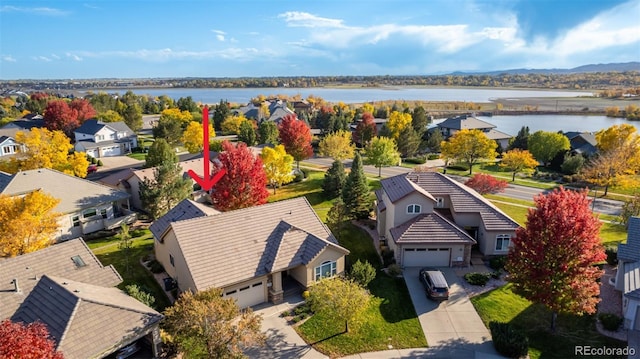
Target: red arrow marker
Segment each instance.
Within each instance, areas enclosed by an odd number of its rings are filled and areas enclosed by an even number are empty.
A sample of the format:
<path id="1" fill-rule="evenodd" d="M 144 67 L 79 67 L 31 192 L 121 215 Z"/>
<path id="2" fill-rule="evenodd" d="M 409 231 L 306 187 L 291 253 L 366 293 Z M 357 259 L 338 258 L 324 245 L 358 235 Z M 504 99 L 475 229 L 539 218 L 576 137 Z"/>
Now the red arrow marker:
<path id="1" fill-rule="evenodd" d="M 203 108 L 203 143 L 204 169 L 204 174 L 201 179 L 192 169 L 188 171 L 189 176 L 200 185 L 203 190 L 208 191 L 225 175 L 225 169 L 222 169 L 216 173 L 213 177 L 211 177 L 210 166 L 209 136 L 208 129 L 209 121 L 208 108 L 205 104 Z"/>

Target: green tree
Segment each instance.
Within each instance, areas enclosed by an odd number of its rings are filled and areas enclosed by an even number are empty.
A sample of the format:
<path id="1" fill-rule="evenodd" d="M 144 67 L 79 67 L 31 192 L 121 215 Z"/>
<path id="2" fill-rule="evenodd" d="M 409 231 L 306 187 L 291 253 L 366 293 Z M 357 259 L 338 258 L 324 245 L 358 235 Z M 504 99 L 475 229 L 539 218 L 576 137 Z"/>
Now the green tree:
<path id="1" fill-rule="evenodd" d="M 184 199 L 188 198 L 193 190 L 192 179 L 183 177 L 183 170 L 177 162 L 167 161 L 154 168 L 154 179 L 145 178 L 140 184 L 140 198 L 144 209 L 155 219 L 159 218 Z"/>
<path id="2" fill-rule="evenodd" d="M 124 118 L 117 112 L 113 110 L 108 110 L 108 111 L 101 113 L 97 114 L 97 119 L 104 122 L 123 122 Z"/>
<path id="3" fill-rule="evenodd" d="M 215 130 L 222 131 L 222 124 L 227 117 L 231 115 L 231 113 L 228 102 L 221 99 L 219 103 L 215 108 L 213 116 L 214 126 L 215 124 Z"/>
<path id="4" fill-rule="evenodd" d="M 153 135 L 155 139 L 163 139 L 167 141 L 170 145 L 175 145 L 179 143 L 183 132 L 183 123 L 182 119 L 173 115 L 177 109 L 170 109 L 168 110 L 164 110 L 162 115 L 160 117 L 156 126 L 152 128 Z M 189 123 L 185 123 L 186 126 Z"/>
<path id="5" fill-rule="evenodd" d="M 332 206 L 329 210 L 327 214 L 326 221 L 327 225 L 330 229 L 336 238 L 340 238 L 341 232 L 348 220 L 347 210 L 345 205 L 341 197 L 337 197 L 333 202 Z"/>
<path id="6" fill-rule="evenodd" d="M 444 140 L 444 138 L 441 132 L 437 128 L 427 134 L 427 139 L 425 145 L 428 150 L 435 153 L 439 153 L 441 150 L 441 144 Z"/>
<path id="7" fill-rule="evenodd" d="M 355 150 L 355 146 L 351 141 L 352 133 L 342 130 L 340 130 L 326 135 L 319 144 L 319 156 L 331 157 L 335 160 L 339 160 L 340 161 L 345 159 L 352 158 Z"/>
<path id="8" fill-rule="evenodd" d="M 418 151 L 421 142 L 421 138 L 417 131 L 411 126 L 407 126 L 401 131 L 399 136 L 397 140 L 397 147 L 402 157 L 410 157 L 414 155 Z"/>
<path id="9" fill-rule="evenodd" d="M 349 175 L 347 177 L 342 193 L 342 199 L 345 205 L 349 218 L 358 219 L 364 219 L 369 217 L 372 201 L 371 202 L 370 192 L 364 171 L 360 154 L 356 152 Z"/>
<path id="10" fill-rule="evenodd" d="M 374 137 L 369 143 L 365 149 L 366 162 L 378 168 L 379 173 L 378 177 L 381 177 L 381 168 L 384 166 L 389 166 L 398 164 L 400 160 L 400 157 L 393 139 L 386 137 Z"/>
<path id="11" fill-rule="evenodd" d="M 472 130 L 464 129 L 457 132 L 447 141 L 441 142 L 441 157 L 455 160 L 469 165 L 469 174 L 472 175 L 472 167 L 482 159 L 491 160 L 495 159 L 497 155 L 496 151 L 497 143 L 486 136 L 482 131 L 475 129 Z"/>
<path id="12" fill-rule="evenodd" d="M 412 126 L 417 133 L 420 138 L 427 131 L 427 127 L 430 122 L 426 112 L 423 106 L 416 106 L 413 110 L 411 114 L 412 120 Z"/>
<path id="13" fill-rule="evenodd" d="M 274 145 L 278 144 L 278 136 L 279 138 L 278 128 L 275 122 L 269 121 L 264 121 L 259 125 L 258 132 L 258 137 L 259 143 L 264 144 L 270 144 Z"/>
<path id="14" fill-rule="evenodd" d="M 134 298 L 144 304 L 152 308 L 155 308 L 155 298 L 153 295 L 146 291 L 136 284 L 126 285 L 124 290 L 128 295 Z"/>
<path id="15" fill-rule="evenodd" d="M 515 177 L 517 173 L 525 171 L 530 171 L 537 167 L 538 163 L 530 152 L 526 150 L 522 150 L 518 148 L 514 148 L 504 154 L 501 163 L 500 161 L 500 166 L 509 169 L 512 173 L 512 181 L 515 181 Z"/>
<path id="16" fill-rule="evenodd" d="M 253 146 L 256 142 L 256 133 L 255 124 L 252 120 L 248 120 L 241 123 L 239 129 L 238 136 L 238 140 L 244 142 L 249 146 Z"/>
<path id="17" fill-rule="evenodd" d="M 310 297 L 307 300 L 311 308 L 316 315 L 321 315 L 330 322 L 337 323 L 344 320 L 345 324 L 345 332 L 349 332 L 349 322 L 353 328 L 357 329 L 363 317 L 362 315 L 367 308 L 371 297 L 368 291 L 363 288 L 358 284 L 350 280 L 337 277 L 336 278 L 324 279 L 315 284 L 309 288 Z"/>
<path id="18" fill-rule="evenodd" d="M 193 112 L 199 112 L 200 110 L 197 104 L 193 100 L 191 96 L 187 96 L 186 98 L 180 97 L 182 98 L 179 98 L 176 104 L 178 108 L 182 111 Z"/>
<path id="19" fill-rule="evenodd" d="M 352 266 L 349 277 L 359 284 L 365 289 L 371 281 L 375 279 L 377 270 L 367 261 L 362 262 L 358 259 Z"/>
<path id="20" fill-rule="evenodd" d="M 142 114 L 142 110 L 140 106 L 136 103 L 131 104 L 127 105 L 122 114 L 125 123 L 132 131 L 136 132 L 140 130 L 143 125 Z"/>
<path id="21" fill-rule="evenodd" d="M 507 150 L 511 150 L 515 149 L 526 150 L 528 149 L 528 140 L 530 136 L 530 131 L 528 126 L 522 126 L 517 135 L 509 141 L 509 144 Z"/>
<path id="22" fill-rule="evenodd" d="M 629 199 L 623 204 L 622 210 L 620 215 L 618 218 L 618 222 L 624 225 L 626 229 L 628 229 L 629 219 L 634 216 L 640 216 L 640 192 L 639 192 Z"/>
<path id="23" fill-rule="evenodd" d="M 542 131 L 537 131 L 531 135 L 528 140 L 528 149 L 535 158 L 546 166 L 550 163 L 553 158 L 559 153 L 570 149 L 570 143 L 568 138 L 563 134 L 554 132 Z"/>
<path id="24" fill-rule="evenodd" d="M 120 249 L 124 255 L 125 263 L 125 272 L 130 275 L 130 269 L 129 262 L 131 255 L 131 249 L 133 244 L 132 237 L 130 233 L 129 227 L 126 223 L 122 223 L 120 227 L 120 234 L 118 235 L 119 239 L 118 245 L 118 249 Z"/>
<path id="25" fill-rule="evenodd" d="M 562 173 L 568 175 L 572 175 L 578 173 L 581 169 L 584 164 L 585 160 L 583 156 L 579 154 L 575 155 L 571 155 L 569 152 L 565 153 L 563 162 L 561 166 Z"/>
<path id="26" fill-rule="evenodd" d="M 331 167 L 327 171 L 324 176 L 323 185 L 322 183 L 323 192 L 326 198 L 335 198 L 340 196 L 343 188 L 345 184 L 347 176 L 342 161 L 334 160 Z"/>
<path id="27" fill-rule="evenodd" d="M 160 138 L 156 139 L 149 149 L 147 155 L 145 159 L 145 168 L 149 168 L 158 166 L 168 161 L 173 162 L 177 162 L 177 157 L 173 149 L 166 140 Z"/>
<path id="28" fill-rule="evenodd" d="M 213 288 L 195 293 L 187 291 L 180 296 L 174 305 L 165 310 L 164 315 L 163 328 L 187 359 L 236 358 L 243 357 L 243 350 L 249 347 L 260 346 L 264 343 L 265 337 L 261 330 L 262 317 L 256 314 L 249 308 L 241 311 L 234 299 L 222 296 L 222 290 L 218 288 Z"/>

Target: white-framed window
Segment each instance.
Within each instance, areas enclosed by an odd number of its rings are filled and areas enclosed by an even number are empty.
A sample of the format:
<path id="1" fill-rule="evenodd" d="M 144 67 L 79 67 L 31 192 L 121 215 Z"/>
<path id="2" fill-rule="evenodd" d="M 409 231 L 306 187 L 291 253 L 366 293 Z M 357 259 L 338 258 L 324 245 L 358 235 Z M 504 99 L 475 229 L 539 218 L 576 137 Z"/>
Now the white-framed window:
<path id="1" fill-rule="evenodd" d="M 436 197 L 436 202 L 435 207 L 439 208 L 443 208 L 444 206 L 444 198 L 442 197 Z"/>
<path id="2" fill-rule="evenodd" d="M 72 223 L 73 227 L 77 227 L 80 226 L 81 222 L 80 221 L 80 217 L 78 216 L 73 216 L 72 219 Z"/>
<path id="3" fill-rule="evenodd" d="M 421 206 L 417 204 L 411 204 L 407 206 L 407 213 L 412 214 L 416 214 L 421 213 Z"/>
<path id="4" fill-rule="evenodd" d="M 83 218 L 89 218 L 93 217 L 97 215 L 97 212 L 95 208 L 91 209 L 89 209 L 84 211 L 83 214 Z"/>
<path id="5" fill-rule="evenodd" d="M 496 236 L 496 243 L 495 250 L 498 251 L 507 251 L 510 243 L 510 238 L 512 237 L 508 234 L 501 234 Z"/>
<path id="6" fill-rule="evenodd" d="M 105 137 L 104 135 L 96 135 L 96 141 L 102 141 L 106 138 Z"/>
<path id="7" fill-rule="evenodd" d="M 331 277 L 337 274 L 337 263 L 334 261 L 324 261 L 320 266 L 316 267 L 315 268 L 315 281 L 318 281 L 323 278 L 330 277 Z"/>

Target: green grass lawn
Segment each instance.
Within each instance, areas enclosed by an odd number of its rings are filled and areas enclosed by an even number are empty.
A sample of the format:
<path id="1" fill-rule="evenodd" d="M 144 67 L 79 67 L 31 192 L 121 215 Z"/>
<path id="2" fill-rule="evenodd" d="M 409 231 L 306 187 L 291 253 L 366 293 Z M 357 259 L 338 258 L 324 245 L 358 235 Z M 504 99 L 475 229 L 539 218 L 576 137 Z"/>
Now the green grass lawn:
<path id="1" fill-rule="evenodd" d="M 113 264 L 124 280 L 117 288 L 124 289 L 125 285 L 136 284 L 151 292 L 156 299 L 156 309 L 160 311 L 170 305 L 169 301 L 161 287 L 155 280 L 152 274 L 145 269 L 140 262 L 141 258 L 153 252 L 153 237 L 149 230 L 140 230 L 136 231 L 132 231 L 133 241 L 129 262 L 129 269 L 127 272 L 126 258 L 124 252 L 118 248 L 118 243 L 119 239 L 115 236 L 100 239 L 88 240 L 87 244 L 96 256 L 105 266 Z"/>
<path id="2" fill-rule="evenodd" d="M 145 160 L 146 158 L 147 153 L 143 153 L 138 152 L 134 153 L 127 154 L 127 157 L 133 158 L 139 160 Z"/>
<path id="3" fill-rule="evenodd" d="M 597 347 L 625 347 L 625 343 L 600 335 L 595 328 L 595 316 L 558 315 L 556 333 L 550 333 L 551 313 L 541 305 L 534 304 L 512 292 L 511 285 L 507 285 L 470 299 L 487 327 L 490 321 L 496 321 L 507 322 L 525 332 L 529 338 L 530 344 L 529 356 L 533 359 L 542 358 L 566 358 L 575 357 L 574 349 L 577 345 Z"/>
<path id="4" fill-rule="evenodd" d="M 301 336 L 309 343 L 317 343 L 313 346 L 320 351 L 332 357 L 371 351 L 387 350 L 389 344 L 397 349 L 404 348 L 423 347 L 427 346 L 426 340 L 411 301 L 404 279 L 392 278 L 382 272 L 378 272 L 376 279 L 369 284 L 370 293 L 374 296 L 362 318 L 361 326 L 347 333 L 342 333 L 344 329 L 344 321 L 331 322 L 320 316 L 313 316 L 296 329 Z M 365 231 L 349 223 L 338 234 L 339 243 L 351 252 L 347 258 L 348 262 L 353 263 L 358 260 L 367 261 L 379 269 L 381 265 L 380 260 L 369 236 Z"/>

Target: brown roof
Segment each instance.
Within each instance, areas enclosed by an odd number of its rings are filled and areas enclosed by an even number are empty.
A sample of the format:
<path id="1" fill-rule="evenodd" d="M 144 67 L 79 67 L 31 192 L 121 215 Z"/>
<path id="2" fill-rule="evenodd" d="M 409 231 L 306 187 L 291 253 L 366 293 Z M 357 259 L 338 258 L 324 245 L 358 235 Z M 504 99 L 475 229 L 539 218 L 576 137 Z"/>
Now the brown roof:
<path id="1" fill-rule="evenodd" d="M 180 202 L 164 215 L 156 220 L 149 228 L 157 240 L 160 240 L 169 227 L 171 222 L 173 222 L 196 218 L 220 213 L 220 212 L 209 206 L 187 199 Z"/>
<path id="2" fill-rule="evenodd" d="M 443 128 L 447 128 L 459 130 L 466 129 L 484 129 L 495 128 L 496 126 L 487 122 L 478 119 L 474 117 L 469 116 L 469 117 L 463 115 L 451 118 L 449 118 L 442 122 L 438 124 L 438 127 Z"/>
<path id="3" fill-rule="evenodd" d="M 82 239 L 78 238 L 64 242 L 30 253 L 6 259 L 0 261 L 0 312 L 0 320 L 11 317 L 38 282 L 35 278 L 39 278 L 43 275 L 58 276 L 72 280 L 90 284 L 111 287 L 120 283 L 122 279 L 113 266 L 103 266 L 86 245 Z M 77 255 L 86 266 L 78 267 L 72 259 Z M 18 280 L 21 293 L 15 293 L 13 279 Z"/>
<path id="4" fill-rule="evenodd" d="M 129 168 L 126 168 L 111 174 L 107 176 L 97 180 L 96 182 L 112 187 L 117 187 L 121 182 L 126 187 L 130 185 L 126 182 L 133 174 L 133 169 Z"/>
<path id="5" fill-rule="evenodd" d="M 383 190 L 388 196 L 392 203 L 394 203 L 412 193 L 416 192 L 420 193 L 434 201 L 436 200 L 430 193 L 415 183 L 409 180 L 405 174 L 386 178 L 381 180 L 381 185 Z"/>
<path id="6" fill-rule="evenodd" d="M 419 243 L 423 244 L 436 243 L 451 243 L 474 244 L 476 241 L 471 237 L 465 231 L 436 212 L 420 215 L 390 230 L 391 235 L 395 243 Z"/>
<path id="7" fill-rule="evenodd" d="M 267 274 L 273 271 L 280 271 L 310 262 L 323 250 L 330 247 L 347 254 L 347 250 L 339 246 L 334 236 L 317 216 L 305 197 L 292 199 L 188 220 L 173 222 L 171 225 L 197 290 L 202 290 L 212 287 L 222 287 Z"/>

